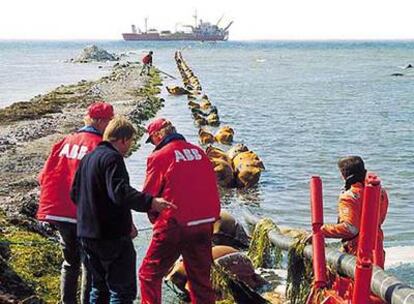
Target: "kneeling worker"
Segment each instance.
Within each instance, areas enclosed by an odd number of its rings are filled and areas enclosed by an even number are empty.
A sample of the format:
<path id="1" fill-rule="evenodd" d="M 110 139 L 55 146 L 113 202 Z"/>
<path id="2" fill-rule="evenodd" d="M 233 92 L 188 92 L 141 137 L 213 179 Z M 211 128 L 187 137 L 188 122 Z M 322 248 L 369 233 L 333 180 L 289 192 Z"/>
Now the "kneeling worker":
<path id="1" fill-rule="evenodd" d="M 322 231 L 326 238 L 341 238 L 343 243 L 343 248 L 345 252 L 355 255 L 357 255 L 358 241 L 361 222 L 362 208 L 362 204 L 366 171 L 362 158 L 358 156 L 350 156 L 342 158 L 338 162 L 338 167 L 345 182 L 344 191 L 340 194 L 338 204 L 338 224 L 326 224 L 322 226 Z M 380 205 L 380 214 L 375 253 L 376 251 L 376 258 L 377 266 L 384 268 L 385 257 L 385 253 L 383 249 L 383 233 L 381 226 L 385 219 L 388 207 L 388 199 L 386 191 L 382 187 L 379 201 Z"/>
<path id="2" fill-rule="evenodd" d="M 159 212 L 166 208 L 175 207 L 163 199 L 139 192 L 130 186 L 129 178 L 123 158 L 130 148 L 136 131 L 132 124 L 124 117 L 116 117 L 108 125 L 103 136 L 104 141 L 99 144 L 95 150 L 83 158 L 76 173 L 71 192 L 72 200 L 77 204 L 77 234 L 80 239 L 82 248 L 86 255 L 87 266 L 92 273 L 92 288 L 90 296 L 90 303 L 132 303 L 136 296 L 137 291 L 136 272 L 136 256 L 131 237 L 132 220 L 131 209 L 141 212 L 153 211 Z"/>
<path id="3" fill-rule="evenodd" d="M 183 136 L 177 133 L 175 127 L 168 120 L 161 118 L 150 123 L 147 129 L 149 136 L 147 141 L 156 145 L 153 152 L 147 159 L 147 172 L 144 191 L 154 196 L 160 196 L 176 205 L 177 209 L 166 209 L 161 212 L 149 213 L 150 220 L 153 224 L 153 236 L 148 250 L 139 271 L 141 290 L 142 303 L 149 304 L 161 304 L 161 289 L 162 279 L 168 272 L 181 254 L 189 283 L 191 303 L 206 304 L 216 303 L 210 280 L 210 272 L 212 261 L 211 241 L 214 222 L 219 218 L 220 204 L 216 178 L 211 162 L 201 148 L 186 141 Z"/>

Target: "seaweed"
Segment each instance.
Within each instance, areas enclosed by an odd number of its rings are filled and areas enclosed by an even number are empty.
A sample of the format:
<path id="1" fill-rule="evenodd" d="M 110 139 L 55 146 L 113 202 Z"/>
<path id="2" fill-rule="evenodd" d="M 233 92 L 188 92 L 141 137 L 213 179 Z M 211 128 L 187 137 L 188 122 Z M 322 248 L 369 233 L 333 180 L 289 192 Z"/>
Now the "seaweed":
<path id="1" fill-rule="evenodd" d="M 25 231 L 17 230 L 7 235 L 8 239 L 11 243 L 10 247 L 11 255 L 9 262 L 11 268 L 25 281 L 33 288 L 38 296 L 48 302 L 56 301 L 59 297 L 60 273 L 60 266 L 62 262 L 61 251 L 57 243 L 45 242 L 43 237 L 37 234 Z M 25 242 L 31 242 L 26 245 L 19 245 Z M 16 245 L 12 244 L 15 242 L 19 244 Z"/>
<path id="2" fill-rule="evenodd" d="M 139 89 L 132 92 L 131 93 L 136 96 L 140 97 L 144 97 L 144 101 L 138 103 L 135 109 L 128 115 L 129 119 L 133 122 L 137 129 L 137 132 L 127 156 L 130 155 L 140 147 L 139 143 L 139 139 L 145 134 L 146 130 L 141 124 L 145 121 L 155 116 L 158 111 L 164 106 L 164 99 L 155 96 L 160 93 L 160 89 L 157 87 L 159 82 L 162 82 L 158 72 L 153 70 L 150 72 L 150 76 L 144 87 Z"/>
<path id="3" fill-rule="evenodd" d="M 292 304 L 304 304 L 311 290 L 312 283 L 313 277 L 313 273 L 312 262 L 304 257 L 304 249 L 307 245 L 306 240 L 306 236 L 302 235 L 295 238 L 295 242 L 290 248 L 288 254 L 288 270 L 286 292 L 286 297 L 290 302 Z"/>
<path id="4" fill-rule="evenodd" d="M 56 240 L 50 240 L 43 236 L 26 228 L 25 223 L 29 221 L 34 221 L 31 206 L 24 205 L 22 210 L 18 210 L 19 216 L 14 220 L 7 217 L 0 208 L 0 293 L 6 294 L 10 301 L 23 301 L 27 303 L 55 303 L 59 301 L 60 271 L 62 260 L 60 246 Z M 37 96 L 26 102 L 18 103 L 4 109 L 0 109 L 0 123 L 6 123 L 28 119 L 38 119 L 48 114 L 62 112 L 66 106 L 76 107 L 78 106 L 85 107 L 99 97 L 94 91 L 93 85 L 97 82 L 82 81 L 77 84 L 59 87 L 49 93 Z M 136 100 L 136 111 L 130 114 L 134 123 L 139 129 L 133 149 L 139 148 L 138 139 L 144 134 L 145 130 L 141 125 L 143 121 L 155 116 L 156 112 L 163 106 L 163 100 L 154 95 L 159 92 L 160 78 L 156 72 L 153 77 L 149 77 L 145 85 L 145 99 L 140 98 Z M 26 181 L 10 183 L 16 186 L 17 191 L 37 186 L 31 182 Z M 111 77 L 123 77 L 122 70 L 116 70 L 108 77 L 99 81 L 112 81 Z"/>
<path id="5" fill-rule="evenodd" d="M 30 232 L 20 227 L 16 227 L 9 222 L 3 211 L 0 211 L 0 223 L 1 227 L 0 236 L 0 260 L 2 265 L 0 275 L 0 281 L 5 281 L 5 291 L 12 292 L 14 297 L 22 300 L 33 295 L 37 303 L 47 302 L 45 303 L 57 302 L 59 297 L 60 273 L 60 266 L 62 262 L 61 252 L 57 242 L 48 240 L 36 233 Z"/>
<path id="6" fill-rule="evenodd" d="M 269 238 L 268 233 L 273 230 L 280 232 L 280 230 L 274 222 L 271 219 L 265 218 L 259 221 L 256 225 L 253 232 L 252 237 L 248 251 L 247 255 L 251 260 L 255 268 L 260 267 L 264 267 L 268 268 L 280 266 L 282 259 L 282 251 L 271 243 Z"/>
<path id="7" fill-rule="evenodd" d="M 44 95 L 40 95 L 33 98 L 29 101 L 23 101 L 14 103 L 11 105 L 0 110 L 0 122 L 3 124 L 23 120 L 38 119 L 47 114 L 57 113 L 61 112 L 66 105 L 71 104 L 90 104 L 93 100 L 92 94 L 90 94 L 93 82 L 80 81 L 78 84 L 72 85 L 61 86 L 50 92 Z"/>
<path id="8" fill-rule="evenodd" d="M 211 277 L 212 285 L 214 290 L 220 294 L 217 295 L 220 300 L 215 303 L 225 304 L 230 303 L 235 303 L 229 284 L 230 284 L 230 278 L 229 276 L 221 266 L 215 263 L 212 264 L 211 273 Z"/>

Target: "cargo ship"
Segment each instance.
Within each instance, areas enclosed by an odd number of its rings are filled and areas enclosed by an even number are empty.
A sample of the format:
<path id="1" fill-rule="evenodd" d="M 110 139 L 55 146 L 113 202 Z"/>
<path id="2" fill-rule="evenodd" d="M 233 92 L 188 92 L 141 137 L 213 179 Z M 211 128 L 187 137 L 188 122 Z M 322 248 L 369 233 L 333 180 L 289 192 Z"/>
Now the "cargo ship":
<path id="1" fill-rule="evenodd" d="M 229 37 L 229 29 L 233 22 L 232 20 L 227 26 L 222 28 L 218 26 L 222 18 L 215 24 L 212 24 L 208 22 L 198 21 L 197 13 L 193 16 L 195 19 L 195 25 L 183 25 L 187 30 L 178 31 L 172 32 L 168 30 L 159 31 L 153 28 L 148 29 L 148 18 L 145 18 L 145 30 L 142 31 L 134 25 L 131 26 L 131 32 L 127 33 L 122 33 L 123 39 L 126 41 L 227 41 Z"/>

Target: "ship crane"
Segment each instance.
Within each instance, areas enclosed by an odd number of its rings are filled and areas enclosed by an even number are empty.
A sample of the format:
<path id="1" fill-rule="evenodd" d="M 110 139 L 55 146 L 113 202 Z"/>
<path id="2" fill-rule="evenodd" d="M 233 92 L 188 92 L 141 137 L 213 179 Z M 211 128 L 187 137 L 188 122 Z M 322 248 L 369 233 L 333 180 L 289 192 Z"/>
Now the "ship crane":
<path id="1" fill-rule="evenodd" d="M 224 13 L 218 20 L 216 24 L 217 27 L 222 20 L 224 16 Z"/>
<path id="2" fill-rule="evenodd" d="M 198 20 L 197 11 L 196 9 L 195 12 L 193 16 L 193 17 L 195 20 L 195 26 L 193 27 L 197 27 Z"/>
<path id="3" fill-rule="evenodd" d="M 224 32 L 228 30 L 230 28 L 234 21 L 231 21 L 223 30 Z"/>
<path id="4" fill-rule="evenodd" d="M 144 21 L 145 19 L 145 33 L 149 32 L 148 31 L 148 17 L 145 17 Z"/>

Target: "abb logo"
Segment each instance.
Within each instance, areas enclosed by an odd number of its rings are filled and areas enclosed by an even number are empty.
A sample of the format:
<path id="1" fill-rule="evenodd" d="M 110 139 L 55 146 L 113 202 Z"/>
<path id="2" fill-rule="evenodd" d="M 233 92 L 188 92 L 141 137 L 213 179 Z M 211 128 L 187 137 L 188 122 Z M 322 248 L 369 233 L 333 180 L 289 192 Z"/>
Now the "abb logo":
<path id="1" fill-rule="evenodd" d="M 181 161 L 189 161 L 200 160 L 202 159 L 202 155 L 200 153 L 197 149 L 185 149 L 181 150 L 174 150 L 175 154 L 176 162 L 177 163 Z"/>
<path id="2" fill-rule="evenodd" d="M 71 159 L 76 159 L 81 160 L 88 152 L 88 147 L 84 146 L 80 146 L 75 144 L 71 147 L 72 146 L 68 143 L 66 143 L 62 149 L 59 154 L 59 157 L 65 157 Z"/>

